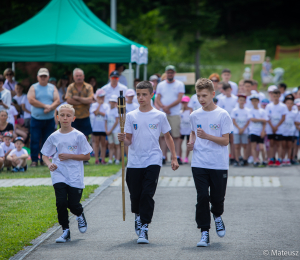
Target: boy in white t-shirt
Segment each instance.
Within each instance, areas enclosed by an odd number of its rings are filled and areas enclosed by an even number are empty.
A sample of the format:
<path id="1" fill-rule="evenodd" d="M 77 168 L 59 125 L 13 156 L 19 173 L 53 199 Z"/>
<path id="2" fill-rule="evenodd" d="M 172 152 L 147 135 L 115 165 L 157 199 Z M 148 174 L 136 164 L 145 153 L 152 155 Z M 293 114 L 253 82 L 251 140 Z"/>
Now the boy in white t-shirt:
<path id="1" fill-rule="evenodd" d="M 273 102 L 266 106 L 265 110 L 269 119 L 267 124 L 266 129 L 267 134 L 270 141 L 270 153 L 271 157 L 268 164 L 270 166 L 281 166 L 283 156 L 282 151 L 282 139 L 283 129 L 282 125 L 285 120 L 286 115 L 288 111 L 287 106 L 279 101 L 281 93 L 277 88 L 273 92 Z M 277 148 L 278 157 L 277 160 L 275 158 L 275 145 Z"/>
<path id="2" fill-rule="evenodd" d="M 169 132 L 171 128 L 166 117 L 165 113 L 157 110 L 151 106 L 151 99 L 153 96 L 153 87 L 151 83 L 147 81 L 142 81 L 136 86 L 137 96 L 140 107 L 126 115 L 125 129 L 125 133 L 119 133 L 118 136 L 120 142 L 124 141 L 124 145 L 129 147 L 128 159 L 126 177 L 126 182 L 130 193 L 131 205 L 131 210 L 135 215 L 135 231 L 138 237 L 137 244 L 148 244 L 148 226 L 151 222 L 154 210 L 154 202 L 153 197 L 155 193 L 158 181 L 160 169 L 162 165 L 162 152 L 159 145 L 159 137 L 161 132 L 163 133 L 168 147 L 172 154 L 172 159 L 171 166 L 174 171 L 179 168 L 173 140 Z"/>
<path id="3" fill-rule="evenodd" d="M 24 149 L 23 148 L 24 144 L 24 140 L 22 137 L 18 137 L 14 139 L 15 149 L 12 150 L 7 157 L 7 160 L 11 161 L 13 167 L 14 167 L 12 171 L 15 172 L 24 172 L 27 164 L 28 152 Z"/>
<path id="4" fill-rule="evenodd" d="M 182 104 L 181 117 L 180 131 L 181 135 L 180 140 L 181 138 L 180 149 L 180 155 L 182 159 L 182 144 L 185 138 L 186 138 L 186 144 L 187 142 L 188 144 L 191 131 L 190 121 L 189 118 L 191 111 L 189 107 L 188 106 L 190 99 L 188 96 L 184 96 L 181 101 Z M 184 163 L 188 163 L 189 150 L 187 149 L 186 148 L 185 160 L 184 158 Z M 197 101 L 199 104 L 198 100 Z"/>
<path id="5" fill-rule="evenodd" d="M 249 132 L 251 145 L 251 149 L 252 155 L 254 159 L 254 166 L 257 167 L 260 165 L 259 158 L 259 154 L 256 149 L 258 144 L 259 146 L 259 151 L 260 151 L 262 155 L 263 161 L 261 166 L 263 167 L 267 166 L 267 163 L 265 153 L 264 140 L 265 134 L 265 130 L 267 119 L 268 121 L 267 115 L 264 109 L 258 107 L 259 103 L 259 97 L 257 94 L 253 94 L 250 98 L 251 102 L 252 102 L 253 108 L 249 110 L 248 118 L 250 121 L 249 128 Z"/>
<path id="6" fill-rule="evenodd" d="M 128 89 L 126 92 L 125 96 L 126 98 L 126 114 L 138 108 L 140 106 L 137 103 L 133 102 L 133 99 L 135 95 L 135 91 L 132 89 Z"/>
<path id="7" fill-rule="evenodd" d="M 104 103 L 106 91 L 102 89 L 98 89 L 95 94 L 94 97 L 95 98 L 97 102 L 93 103 L 90 107 L 90 114 L 94 114 L 94 118 L 93 116 L 92 119 L 91 123 L 93 135 L 93 148 L 95 155 L 95 163 L 96 165 L 100 163 L 104 165 L 105 164 L 106 164 L 105 160 L 106 148 L 106 140 L 105 121 L 105 117 L 106 113 L 110 110 L 109 104 L 105 103 Z M 101 150 L 100 159 L 101 161 L 99 161 L 99 145 L 100 147 L 100 152 Z"/>
<path id="8" fill-rule="evenodd" d="M 108 164 L 112 164 L 113 155 L 115 155 L 115 160 L 116 158 L 115 164 L 119 164 L 120 162 L 120 144 L 118 140 L 118 133 L 120 132 L 119 117 L 118 110 L 117 106 L 118 98 L 116 95 L 112 95 L 109 99 L 110 109 L 106 112 L 105 121 L 105 131 L 108 139 L 109 147 L 109 159 Z"/>
<path id="9" fill-rule="evenodd" d="M 231 81 L 230 80 L 231 76 L 231 72 L 230 69 L 223 69 L 221 76 L 222 77 L 222 81 L 226 83 L 229 83 L 231 85 L 232 91 L 233 94 L 236 95 L 238 94 L 238 87 L 236 83 Z"/>
<path id="10" fill-rule="evenodd" d="M 83 161 L 89 161 L 92 149 L 83 133 L 82 133 L 71 126 L 71 124 L 75 119 L 75 110 L 72 105 L 67 104 L 60 106 L 58 118 L 61 125 L 61 128 L 50 135 L 44 144 L 41 152 L 43 155 L 43 160 L 50 170 L 53 186 L 55 191 L 57 212 L 59 224 L 62 225 L 63 233 L 60 237 L 56 239 L 56 243 L 64 243 L 71 240 L 69 227 L 68 212 L 68 207 L 72 213 L 77 216 L 78 228 L 81 233 L 85 233 L 87 229 L 87 223 L 84 215 L 82 206 L 80 202 L 84 186 L 84 172 Z M 52 155 L 52 163 L 48 158 Z"/>
<path id="11" fill-rule="evenodd" d="M 249 109 L 245 108 L 244 106 L 246 102 L 246 95 L 244 94 L 239 94 L 238 97 L 238 107 L 234 108 L 231 113 L 231 117 L 233 122 L 234 127 L 233 136 L 233 142 L 235 149 L 235 155 L 237 160 L 239 157 L 239 161 L 235 161 L 234 166 L 245 166 L 248 164 L 247 161 L 248 156 L 247 152 L 248 138 L 248 129 L 249 121 L 248 117 Z M 243 148 L 243 158 L 241 155 L 241 148 Z"/>
<path id="12" fill-rule="evenodd" d="M 12 150 L 16 148 L 15 147 L 14 143 L 11 142 L 13 136 L 12 135 L 10 132 L 5 132 L 3 136 L 3 143 L 2 141 L 1 146 L 4 152 L 4 167 L 7 167 L 7 171 L 10 171 L 12 166 L 11 161 L 7 160 L 7 157 Z"/>
<path id="13" fill-rule="evenodd" d="M 211 220 L 210 211 L 212 211 L 216 226 L 216 231 L 219 237 L 225 237 L 225 226 L 221 217 L 224 211 L 224 205 L 229 165 L 229 154 L 228 149 L 229 139 L 229 135 L 233 130 L 232 120 L 228 112 L 214 104 L 213 99 L 215 95 L 214 87 L 212 81 L 205 78 L 201 78 L 196 83 L 195 87 L 198 99 L 203 107 L 193 112 L 190 116 L 190 121 L 192 130 L 188 147 L 189 151 L 193 150 L 193 155 L 191 165 L 197 193 L 196 218 L 197 226 L 201 231 L 201 239 L 196 246 L 203 247 L 210 245 L 209 236 L 210 222 Z M 211 210 L 208 208 L 211 202 Z"/>

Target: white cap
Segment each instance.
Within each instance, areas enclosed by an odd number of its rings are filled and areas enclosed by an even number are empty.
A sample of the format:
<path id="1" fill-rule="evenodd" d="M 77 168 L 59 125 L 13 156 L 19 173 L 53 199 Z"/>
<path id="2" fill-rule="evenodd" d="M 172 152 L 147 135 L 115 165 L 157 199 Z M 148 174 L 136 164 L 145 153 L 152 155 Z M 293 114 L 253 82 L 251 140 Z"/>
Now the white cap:
<path id="1" fill-rule="evenodd" d="M 128 89 L 126 92 L 125 96 L 135 96 L 135 91 L 132 89 Z"/>
<path id="2" fill-rule="evenodd" d="M 298 98 L 294 100 L 294 104 L 296 105 L 300 105 L 300 98 Z"/>
<path id="3" fill-rule="evenodd" d="M 49 72 L 47 68 L 40 68 L 37 75 L 40 76 L 44 75 L 49 76 Z"/>
<path id="4" fill-rule="evenodd" d="M 297 93 L 298 91 L 298 87 L 294 87 L 296 88 L 293 88 L 292 93 Z"/>
<path id="5" fill-rule="evenodd" d="M 112 95 L 109 99 L 109 101 L 114 102 L 118 102 L 118 98 L 117 95 Z"/>
<path id="6" fill-rule="evenodd" d="M 253 94 L 250 96 L 250 100 L 254 99 L 258 99 L 259 101 L 259 95 L 257 94 Z"/>
<path id="7" fill-rule="evenodd" d="M 273 92 L 276 88 L 277 90 L 277 86 L 276 85 L 272 85 L 268 87 L 268 92 Z"/>
<path id="8" fill-rule="evenodd" d="M 158 76 L 156 75 L 152 75 L 151 77 L 150 75 L 149 81 L 158 80 Z"/>

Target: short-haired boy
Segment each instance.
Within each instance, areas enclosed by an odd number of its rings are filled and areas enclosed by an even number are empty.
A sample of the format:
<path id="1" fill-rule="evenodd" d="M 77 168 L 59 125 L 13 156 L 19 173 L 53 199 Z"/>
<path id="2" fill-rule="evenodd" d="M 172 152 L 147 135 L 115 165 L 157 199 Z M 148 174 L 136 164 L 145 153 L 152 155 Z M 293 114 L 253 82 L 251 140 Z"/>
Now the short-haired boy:
<path id="1" fill-rule="evenodd" d="M 113 155 L 115 155 L 115 164 L 120 164 L 120 144 L 118 140 L 118 134 L 120 131 L 119 119 L 119 115 L 117 106 L 118 98 L 116 95 L 111 95 L 110 99 L 109 97 L 109 101 L 110 109 L 106 112 L 105 121 L 105 129 L 108 140 L 109 146 L 109 159 L 108 164 L 112 164 Z"/>
<path id="2" fill-rule="evenodd" d="M 279 101 L 281 93 L 277 88 L 273 92 L 273 102 L 267 105 L 265 109 L 268 117 L 268 123 L 266 127 L 266 132 L 270 141 L 270 153 L 271 157 L 268 164 L 270 166 L 281 166 L 283 156 L 282 151 L 282 139 L 283 129 L 282 125 L 285 120 L 286 115 L 288 111 L 287 106 Z M 275 146 L 277 147 L 278 157 L 277 161 L 275 158 Z"/>
<path id="3" fill-rule="evenodd" d="M 225 83 L 229 83 L 231 85 L 232 91 L 233 94 L 236 95 L 238 94 L 238 85 L 234 82 L 230 81 L 231 75 L 231 70 L 229 69 L 223 69 L 221 76 L 222 77 L 222 81 Z"/>
<path id="4" fill-rule="evenodd" d="M 259 154 L 256 149 L 258 144 L 259 146 L 259 151 L 261 152 L 263 160 L 262 165 L 263 167 L 267 166 L 264 145 L 265 129 L 267 120 L 268 120 L 267 116 L 266 111 L 258 106 L 259 104 L 259 96 L 256 94 L 252 94 L 250 98 L 251 102 L 252 102 L 253 108 L 249 110 L 248 118 L 250 121 L 249 127 L 249 131 L 251 146 L 251 150 L 254 161 L 253 165 L 256 167 L 260 166 L 259 155 Z"/>
<path id="5" fill-rule="evenodd" d="M 61 106 L 58 112 L 58 118 L 61 128 L 50 135 L 44 144 L 41 152 L 43 155 L 43 160 L 49 168 L 56 198 L 56 204 L 59 224 L 62 225 L 63 233 L 60 237 L 56 239 L 56 243 L 64 243 L 71 240 L 69 227 L 68 212 L 68 207 L 72 213 L 77 216 L 78 228 L 81 233 L 85 233 L 87 229 L 87 223 L 84 215 L 82 206 L 80 203 L 84 186 L 84 172 L 83 161 L 89 161 L 92 149 L 83 133 L 72 127 L 71 124 L 75 119 L 75 110 L 72 105 L 66 104 Z M 52 155 L 52 163 L 48 158 Z"/>
<path id="6" fill-rule="evenodd" d="M 239 161 L 235 161 L 234 166 L 245 166 L 248 164 L 247 160 L 248 156 L 247 152 L 248 138 L 248 129 L 249 121 L 248 117 L 249 109 L 245 108 L 246 98 L 247 98 L 245 94 L 239 94 L 238 97 L 238 107 L 234 108 L 231 113 L 231 117 L 233 122 L 234 127 L 233 134 L 233 142 L 235 149 L 235 156 L 237 160 L 239 157 Z M 241 155 L 241 148 L 243 148 L 243 158 Z"/>
<path id="7" fill-rule="evenodd" d="M 217 233 L 219 237 L 225 237 L 225 226 L 221 217 L 224 211 L 224 204 L 228 173 L 229 163 L 228 159 L 229 155 L 228 149 L 229 139 L 229 135 L 233 130 L 232 120 L 228 112 L 214 104 L 213 99 L 215 93 L 212 81 L 205 78 L 201 78 L 196 83 L 195 87 L 198 99 L 203 107 L 193 112 L 190 116 L 190 121 L 192 130 L 188 147 L 189 150 L 193 150 L 193 155 L 191 164 L 193 176 L 197 192 L 196 218 L 197 226 L 201 231 L 201 239 L 196 246 L 203 247 L 210 245 L 209 237 L 209 233 L 211 218 L 210 211 L 212 212 L 215 221 Z M 208 208 L 211 202 L 211 210 Z"/>
<path id="8" fill-rule="evenodd" d="M 16 137 L 14 141 L 15 147 L 9 154 L 7 157 L 7 160 L 11 161 L 13 167 L 14 167 L 12 171 L 15 172 L 24 172 L 27 164 L 28 152 L 23 148 L 24 144 L 24 139 L 21 137 Z"/>
<path id="9" fill-rule="evenodd" d="M 125 133 L 119 133 L 118 136 L 120 142 L 124 141 L 124 146 L 129 146 L 129 149 L 126 177 L 126 182 L 130 193 L 131 205 L 131 210 L 135 215 L 135 231 L 138 236 L 137 244 L 148 244 L 148 227 L 151 222 L 154 210 L 154 202 L 153 197 L 155 193 L 158 181 L 160 169 L 162 165 L 162 152 L 159 145 L 159 141 L 160 133 L 163 133 L 168 147 L 172 155 L 171 167 L 174 171 L 179 167 L 176 154 L 173 140 L 169 132 L 171 128 L 166 116 L 163 112 L 159 111 L 151 106 L 151 99 L 153 96 L 153 87 L 151 83 L 147 81 L 142 81 L 136 86 L 137 96 L 140 107 L 126 115 L 125 129 Z"/>
<path id="10" fill-rule="evenodd" d="M 13 142 L 11 142 L 12 138 L 12 133 L 8 132 L 5 132 L 3 136 L 3 143 L 2 141 L 1 146 L 4 152 L 4 167 L 7 167 L 7 171 L 10 171 L 11 169 L 12 164 L 11 161 L 8 160 L 7 157 L 12 150 L 15 149 L 15 146 Z"/>

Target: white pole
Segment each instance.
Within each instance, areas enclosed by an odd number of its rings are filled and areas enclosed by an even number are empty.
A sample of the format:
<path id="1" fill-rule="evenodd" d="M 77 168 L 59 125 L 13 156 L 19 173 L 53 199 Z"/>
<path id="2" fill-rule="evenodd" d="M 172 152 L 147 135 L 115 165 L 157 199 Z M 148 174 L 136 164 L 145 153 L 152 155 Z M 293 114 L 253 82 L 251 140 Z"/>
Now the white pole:
<path id="1" fill-rule="evenodd" d="M 110 15 L 111 21 L 110 20 L 111 28 L 114 30 L 118 29 L 116 28 L 117 20 L 117 11 L 116 7 L 117 3 L 117 0 L 111 0 L 111 8 L 110 12 L 111 11 Z"/>
<path id="2" fill-rule="evenodd" d="M 146 81 L 147 79 L 147 64 L 144 64 L 144 76 L 143 80 Z"/>
<path id="3" fill-rule="evenodd" d="M 14 75 L 16 74 L 15 69 L 15 62 L 12 62 L 12 70 L 14 73 Z M 15 75 L 13 78 L 13 80 L 15 80 Z"/>
<path id="4" fill-rule="evenodd" d="M 140 75 L 139 70 L 139 64 L 136 64 L 136 77 L 138 80 Z"/>

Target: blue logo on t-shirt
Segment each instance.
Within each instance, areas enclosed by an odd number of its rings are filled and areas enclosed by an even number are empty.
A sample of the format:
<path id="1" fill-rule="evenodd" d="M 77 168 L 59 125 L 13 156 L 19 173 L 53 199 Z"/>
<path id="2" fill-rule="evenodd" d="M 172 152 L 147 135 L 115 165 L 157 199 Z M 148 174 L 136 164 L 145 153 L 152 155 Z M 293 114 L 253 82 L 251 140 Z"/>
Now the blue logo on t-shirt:
<path id="1" fill-rule="evenodd" d="M 137 126 L 138 128 L 137 124 L 133 124 L 134 129 L 137 130 Z"/>
<path id="2" fill-rule="evenodd" d="M 236 117 L 238 117 L 238 114 L 235 114 Z"/>
<path id="3" fill-rule="evenodd" d="M 197 128 L 202 128 L 202 126 L 201 125 L 197 125 Z"/>

